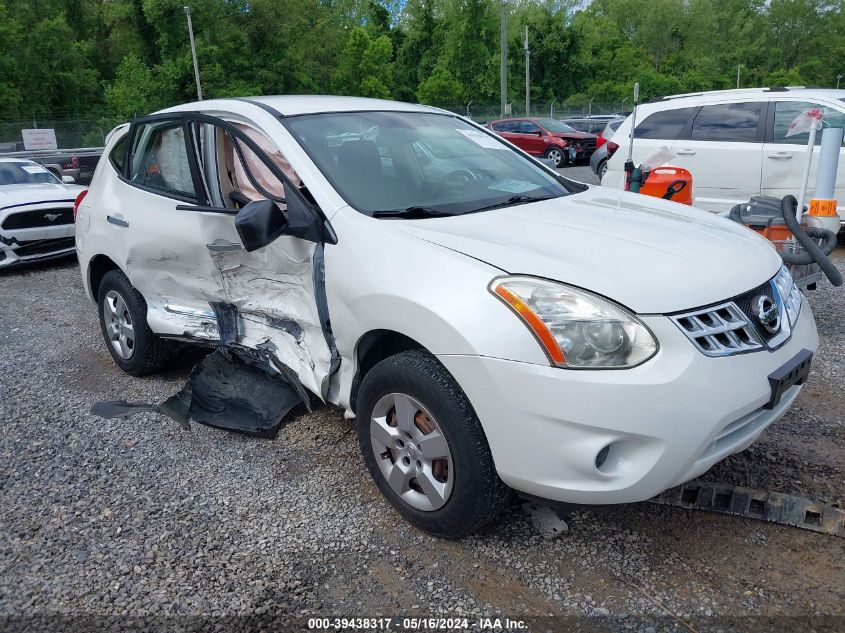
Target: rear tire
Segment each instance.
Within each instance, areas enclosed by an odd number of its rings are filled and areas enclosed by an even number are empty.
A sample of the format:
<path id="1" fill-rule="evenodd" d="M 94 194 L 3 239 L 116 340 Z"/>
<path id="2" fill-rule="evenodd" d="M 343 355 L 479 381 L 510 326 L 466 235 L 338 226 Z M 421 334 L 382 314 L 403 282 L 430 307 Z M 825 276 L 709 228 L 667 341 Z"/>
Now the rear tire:
<path id="1" fill-rule="evenodd" d="M 481 528 L 498 514 L 510 497 L 510 491 L 498 477 L 484 432 L 472 406 L 456 381 L 434 356 L 424 350 L 416 349 L 399 353 L 376 364 L 364 377 L 357 400 L 357 424 L 359 443 L 365 463 L 379 490 L 407 521 L 416 527 L 435 536 L 446 538 L 461 538 Z M 431 477 L 438 470 L 430 459 L 433 455 L 441 467 L 436 481 Z M 422 425 L 431 429 L 428 435 L 419 432 Z"/>
<path id="2" fill-rule="evenodd" d="M 134 376 L 144 376 L 161 370 L 170 360 L 174 344 L 157 337 L 150 329 L 147 322 L 147 306 L 142 296 L 121 271 L 113 270 L 105 274 L 98 289 L 98 302 L 101 330 L 107 347 L 115 363 L 125 372 Z"/>
<path id="3" fill-rule="evenodd" d="M 603 160 L 599 165 L 597 172 L 598 173 L 598 177 L 601 182 L 606 174 L 608 168 L 607 164 L 607 160 Z"/>

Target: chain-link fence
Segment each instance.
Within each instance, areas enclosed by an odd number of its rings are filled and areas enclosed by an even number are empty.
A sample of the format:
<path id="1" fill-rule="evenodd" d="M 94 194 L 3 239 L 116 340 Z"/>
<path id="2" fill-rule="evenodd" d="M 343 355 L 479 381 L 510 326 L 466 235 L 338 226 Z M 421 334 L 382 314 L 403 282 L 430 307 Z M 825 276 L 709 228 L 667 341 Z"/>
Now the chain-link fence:
<path id="1" fill-rule="evenodd" d="M 0 120 L 0 152 L 24 151 L 28 149 L 25 145 L 24 130 L 38 130 L 47 131 L 52 130 L 56 140 L 56 149 L 62 149 L 100 147 L 104 145 L 106 136 L 112 129 L 124 121 L 115 118 L 81 119 L 46 119 L 32 118 L 13 120 Z"/>
<path id="2" fill-rule="evenodd" d="M 103 117 L 96 119 L 49 119 L 34 117 L 20 120 L 0 120 L 0 156 L 26 159 L 30 159 L 42 164 L 59 176 L 70 176 L 77 184 L 89 185 L 109 132 L 124 121 L 115 118 Z"/>
<path id="3" fill-rule="evenodd" d="M 530 116 L 535 117 L 548 117 L 560 119 L 567 117 L 584 117 L 619 114 L 627 111 L 624 103 L 608 104 L 602 104 L 589 102 L 580 106 L 565 105 L 560 102 L 531 102 L 530 111 L 526 116 L 525 101 L 509 103 L 507 107 L 508 112 L 502 117 L 500 102 L 492 103 L 488 102 L 478 103 L 471 101 L 463 104 L 447 104 L 438 106 L 445 109 L 468 117 L 475 121 L 482 123 L 492 120 L 501 118 Z"/>
<path id="4" fill-rule="evenodd" d="M 0 153 L 25 151 L 24 130 L 52 130 L 55 136 L 57 149 L 69 149 L 102 147 L 109 132 L 116 126 L 126 121 L 118 118 L 109 117 L 78 119 L 49 119 L 34 117 L 14 120 L 0 119 Z M 528 116 L 538 116 L 558 118 L 617 114 L 625 111 L 625 103 L 608 104 L 590 103 L 579 106 L 567 106 L 560 102 L 532 102 Z M 482 123 L 491 120 L 501 118 L 501 108 L 499 103 L 470 101 L 462 104 L 452 103 L 439 106 Z M 505 116 L 516 117 L 526 116 L 524 101 L 514 101 L 508 105 L 509 113 Z"/>

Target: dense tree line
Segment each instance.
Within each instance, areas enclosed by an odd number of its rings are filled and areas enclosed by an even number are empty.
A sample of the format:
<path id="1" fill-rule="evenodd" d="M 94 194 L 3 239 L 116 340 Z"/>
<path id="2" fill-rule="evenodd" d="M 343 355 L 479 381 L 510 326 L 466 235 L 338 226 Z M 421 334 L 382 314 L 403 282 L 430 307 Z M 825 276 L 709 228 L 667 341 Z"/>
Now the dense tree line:
<path id="1" fill-rule="evenodd" d="M 130 115 L 196 98 L 183 4 L 191 6 L 205 97 L 256 94 L 315 93 L 357 94 L 455 106 L 469 101 L 495 103 L 499 100 L 499 0 L 0 0 L 0 113 L 1 117 Z M 591 100 L 615 104 L 629 96 L 633 81 L 641 82 L 643 96 L 732 87 L 740 63 L 743 85 L 836 85 L 836 75 L 845 73 L 845 9 L 842 0 L 591 0 L 508 0 L 509 100 L 520 102 L 524 93 L 523 28 L 528 25 L 531 43 L 532 99 L 538 101 L 578 104 Z"/>

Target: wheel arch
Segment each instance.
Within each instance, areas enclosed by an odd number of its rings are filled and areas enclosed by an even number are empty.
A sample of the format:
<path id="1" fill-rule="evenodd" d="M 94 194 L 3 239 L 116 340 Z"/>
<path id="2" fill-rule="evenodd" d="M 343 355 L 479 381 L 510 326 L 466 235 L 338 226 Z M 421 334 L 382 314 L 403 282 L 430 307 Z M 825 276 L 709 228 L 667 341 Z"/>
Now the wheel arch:
<path id="1" fill-rule="evenodd" d="M 379 362 L 400 352 L 412 349 L 422 349 L 429 351 L 426 347 L 414 339 L 397 331 L 386 329 L 375 329 L 367 332 L 360 337 L 355 348 L 355 374 L 351 385 L 350 402 L 351 411 L 356 411 L 357 397 L 361 382 L 368 371 Z"/>
<path id="2" fill-rule="evenodd" d="M 116 270 L 122 270 L 112 259 L 105 255 L 99 254 L 92 258 L 89 263 L 87 277 L 90 297 L 95 303 L 98 297 L 100 284 L 107 273 Z"/>

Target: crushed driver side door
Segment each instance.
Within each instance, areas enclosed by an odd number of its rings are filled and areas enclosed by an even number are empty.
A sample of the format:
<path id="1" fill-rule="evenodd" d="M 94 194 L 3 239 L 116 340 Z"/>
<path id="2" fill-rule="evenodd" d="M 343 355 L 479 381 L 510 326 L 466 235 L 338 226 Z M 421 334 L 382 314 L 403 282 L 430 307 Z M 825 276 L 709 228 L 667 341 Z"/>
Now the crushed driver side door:
<path id="1" fill-rule="evenodd" d="M 234 348 L 266 361 L 284 375 L 293 373 L 306 388 L 323 399 L 327 396 L 330 375 L 338 368 L 339 360 L 329 323 L 324 281 L 323 252 L 326 225 L 322 214 L 299 190 L 301 181 L 269 138 L 253 127 L 204 115 L 191 115 L 189 123 L 191 147 L 201 180 L 201 203 L 192 209 L 202 216 L 202 231 L 208 255 L 219 274 L 219 283 L 208 280 L 209 302 L 218 319 L 221 347 Z M 234 221 L 239 209 L 253 200 L 271 199 L 288 217 L 288 231 L 268 245 L 250 253 L 243 247 Z M 184 204 L 183 211 L 193 208 Z"/>

